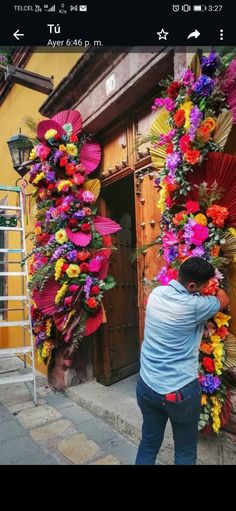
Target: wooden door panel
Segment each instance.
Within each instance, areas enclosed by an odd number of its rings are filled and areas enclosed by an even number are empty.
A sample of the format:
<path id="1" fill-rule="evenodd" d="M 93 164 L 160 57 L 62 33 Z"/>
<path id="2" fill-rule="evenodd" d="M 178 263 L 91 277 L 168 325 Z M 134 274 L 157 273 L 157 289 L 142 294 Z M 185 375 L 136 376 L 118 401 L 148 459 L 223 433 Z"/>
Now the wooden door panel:
<path id="1" fill-rule="evenodd" d="M 131 263 L 130 257 L 136 246 L 133 176 L 129 176 L 105 188 L 103 192 L 103 213 L 122 225 L 122 230 L 112 236 L 113 244 L 117 250 L 113 251 L 110 260 L 110 271 L 116 282 L 116 286 L 104 296 L 104 302 L 107 318 L 107 323 L 103 325 L 96 350 L 97 366 L 97 380 L 108 385 L 137 371 L 139 362 L 138 321 L 137 294 L 137 274 L 136 263 Z"/>
<path id="2" fill-rule="evenodd" d="M 160 211 L 157 205 L 159 199 L 159 195 L 154 185 L 154 180 L 157 174 L 153 171 L 145 174 L 139 173 L 136 177 L 136 181 L 135 185 L 136 190 L 135 194 L 137 235 L 137 247 L 142 247 L 150 243 L 156 239 L 160 231 Z M 140 342 L 142 342 L 143 338 L 145 311 L 146 303 L 151 289 L 150 282 L 160 270 L 163 264 L 162 258 L 158 257 L 158 248 L 155 246 L 146 250 L 145 253 L 139 256 L 137 266 L 139 289 L 138 297 L 139 317 L 139 328 Z"/>

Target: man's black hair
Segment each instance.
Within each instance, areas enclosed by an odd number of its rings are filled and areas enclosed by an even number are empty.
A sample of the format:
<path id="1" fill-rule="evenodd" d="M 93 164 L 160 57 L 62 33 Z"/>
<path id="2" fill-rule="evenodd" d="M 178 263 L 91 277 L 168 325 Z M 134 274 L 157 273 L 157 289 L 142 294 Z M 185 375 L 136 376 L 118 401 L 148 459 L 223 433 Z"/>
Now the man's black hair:
<path id="1" fill-rule="evenodd" d="M 201 257 L 195 256 L 197 257 L 190 257 L 183 262 L 180 267 L 179 272 L 178 280 L 182 283 L 186 285 L 190 282 L 194 282 L 197 284 L 201 285 L 208 281 L 211 278 L 215 276 L 215 271 L 213 266 L 207 261 Z"/>

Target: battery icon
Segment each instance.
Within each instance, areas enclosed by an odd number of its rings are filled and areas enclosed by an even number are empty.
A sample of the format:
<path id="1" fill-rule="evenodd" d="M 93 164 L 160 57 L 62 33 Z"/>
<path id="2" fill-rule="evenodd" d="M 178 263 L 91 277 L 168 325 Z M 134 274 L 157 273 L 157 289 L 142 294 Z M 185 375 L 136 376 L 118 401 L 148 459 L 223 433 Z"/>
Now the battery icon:
<path id="1" fill-rule="evenodd" d="M 194 5 L 193 8 L 194 11 L 199 12 L 205 12 L 203 11 L 207 10 L 207 6 L 205 5 Z"/>

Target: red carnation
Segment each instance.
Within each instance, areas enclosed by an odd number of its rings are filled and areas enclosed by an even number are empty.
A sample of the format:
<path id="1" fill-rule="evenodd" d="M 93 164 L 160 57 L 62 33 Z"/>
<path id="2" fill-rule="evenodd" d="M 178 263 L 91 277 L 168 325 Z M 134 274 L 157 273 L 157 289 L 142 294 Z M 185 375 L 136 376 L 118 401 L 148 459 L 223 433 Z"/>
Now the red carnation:
<path id="1" fill-rule="evenodd" d="M 91 294 L 92 294 L 96 295 L 100 293 L 100 289 L 99 286 L 95 285 L 91 287 Z"/>
<path id="2" fill-rule="evenodd" d="M 73 134 L 72 136 L 71 134 L 70 141 L 70 142 L 75 143 L 79 140 L 78 139 L 77 135 Z"/>
<path id="3" fill-rule="evenodd" d="M 84 261 L 90 257 L 90 252 L 88 251 L 80 251 L 79 253 L 78 251 L 77 257 L 80 261 Z"/>
<path id="4" fill-rule="evenodd" d="M 71 163 L 67 163 L 65 167 L 66 174 L 69 176 L 73 175 L 75 171 L 75 165 Z"/>
<path id="5" fill-rule="evenodd" d="M 181 83 L 177 81 L 176 81 L 171 82 L 171 83 L 167 89 L 167 93 L 170 98 L 174 100 L 177 98 L 181 85 Z"/>
<path id="6" fill-rule="evenodd" d="M 81 230 L 84 232 L 90 232 L 91 228 L 89 223 L 83 223 L 81 227 Z"/>
<path id="7" fill-rule="evenodd" d="M 175 125 L 179 128 L 180 128 L 184 125 L 185 121 L 185 114 L 184 110 L 180 109 L 175 113 L 174 118 Z"/>
<path id="8" fill-rule="evenodd" d="M 86 304 L 89 308 L 94 309 L 97 307 L 98 303 L 94 297 L 90 297 L 87 301 L 86 299 Z"/>
<path id="9" fill-rule="evenodd" d="M 166 150 L 166 154 L 169 154 L 173 153 L 173 143 L 171 142 L 167 145 Z"/>
<path id="10" fill-rule="evenodd" d="M 68 161 L 67 158 L 68 157 L 63 156 L 65 157 L 61 157 L 59 161 L 60 168 L 61 167 L 62 167 L 66 166 Z"/>
<path id="11" fill-rule="evenodd" d="M 81 272 L 85 273 L 89 272 L 89 267 L 88 263 L 83 262 L 83 263 L 80 264 L 80 268 Z"/>
<path id="12" fill-rule="evenodd" d="M 72 228 L 77 226 L 78 223 L 76 219 L 72 218 L 71 217 L 68 221 L 68 226 Z"/>
<path id="13" fill-rule="evenodd" d="M 54 183 L 51 183 L 47 186 L 48 190 L 54 190 L 56 186 L 55 185 Z"/>
<path id="14" fill-rule="evenodd" d="M 62 266 L 61 270 L 63 271 L 61 272 L 64 272 L 68 269 L 69 265 L 70 264 L 64 263 Z"/>
<path id="15" fill-rule="evenodd" d="M 207 373 L 213 373 L 215 369 L 215 365 L 213 360 L 209 357 L 203 357 L 202 364 Z"/>
<path id="16" fill-rule="evenodd" d="M 185 153 L 190 147 L 190 139 L 189 135 L 186 134 L 182 136 L 179 141 L 179 146 L 181 150 L 182 153 Z"/>

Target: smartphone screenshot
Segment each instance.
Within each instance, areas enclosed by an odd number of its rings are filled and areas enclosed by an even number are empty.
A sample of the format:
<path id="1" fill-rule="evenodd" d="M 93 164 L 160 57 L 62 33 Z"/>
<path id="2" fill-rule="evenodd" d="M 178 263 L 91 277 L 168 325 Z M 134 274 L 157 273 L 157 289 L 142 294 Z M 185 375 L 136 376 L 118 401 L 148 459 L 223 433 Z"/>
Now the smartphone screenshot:
<path id="1" fill-rule="evenodd" d="M 137 4 L 92 1 L 9 1 L 1 15 L 0 52 L 0 398 L 5 424 L 14 420 L 13 428 L 22 428 L 29 441 L 25 450 L 19 440 L 7 450 L 0 436 L 0 455 L 6 464 L 133 465 L 236 464 L 236 400 L 236 35 L 233 23 L 236 13 L 235 4 L 187 1 Z M 219 434 L 222 438 L 223 452 L 218 449 Z"/>

